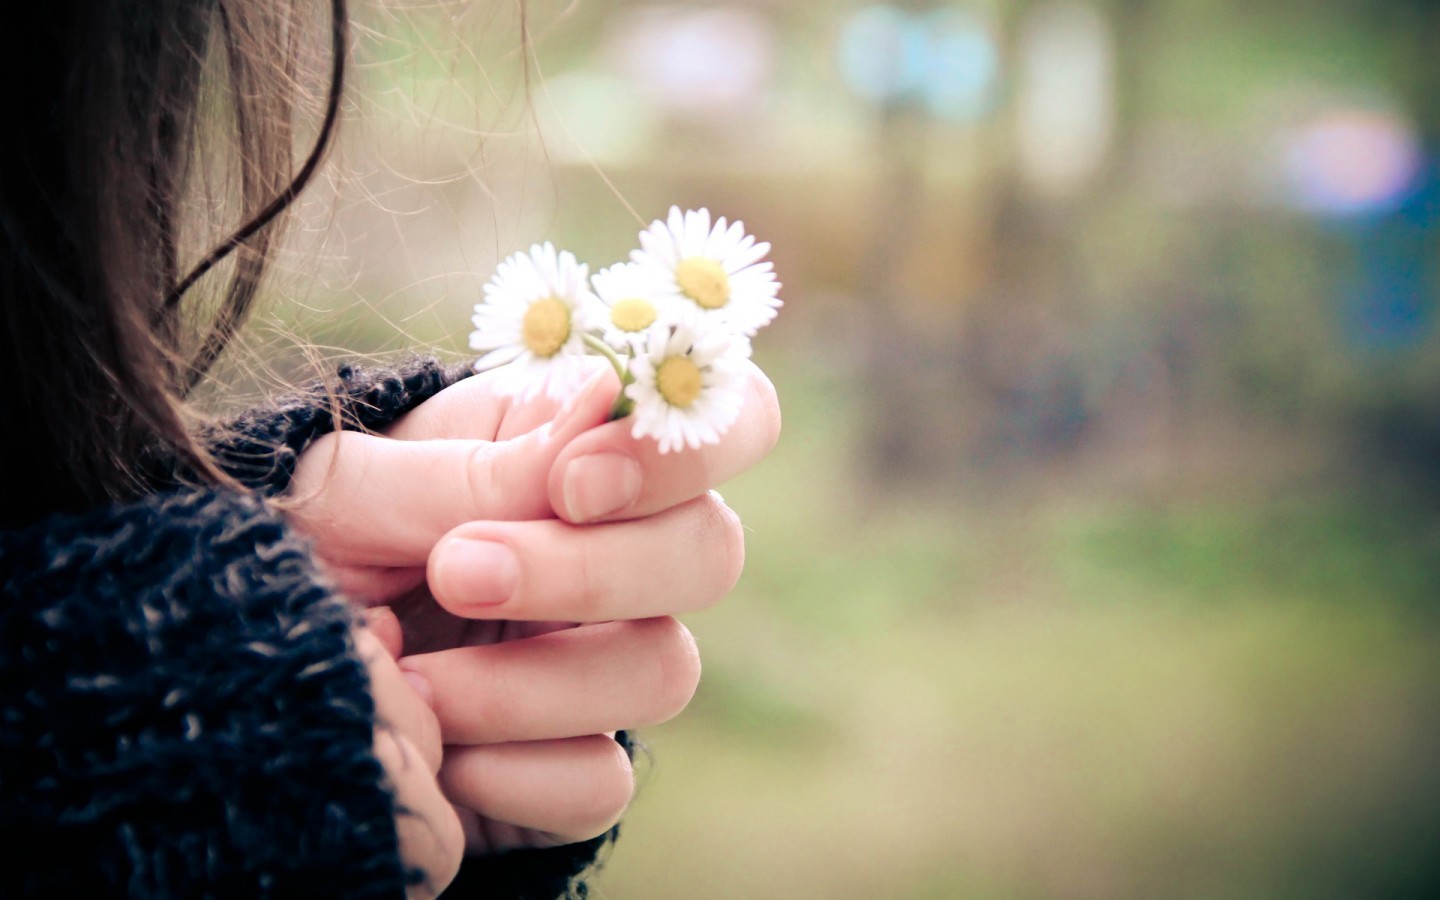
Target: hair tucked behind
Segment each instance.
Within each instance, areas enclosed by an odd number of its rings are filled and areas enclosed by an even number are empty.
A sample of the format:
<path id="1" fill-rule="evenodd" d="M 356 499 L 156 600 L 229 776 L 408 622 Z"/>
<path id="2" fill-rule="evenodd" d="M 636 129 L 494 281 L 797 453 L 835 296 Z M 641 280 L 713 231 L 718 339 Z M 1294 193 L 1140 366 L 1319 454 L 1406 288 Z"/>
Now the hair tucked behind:
<path id="1" fill-rule="evenodd" d="M 276 237 L 277 220 L 312 176 L 335 128 L 346 38 L 345 0 L 329 0 L 333 57 L 326 114 L 310 155 L 297 167 L 291 157 L 298 63 L 311 29 L 302 0 L 49 0 L 15 14 L 0 35 L 0 92 L 9 127 L 0 148 L 0 377 L 7 393 L 3 435 L 6 487 L 0 525 L 19 525 L 51 511 L 75 509 L 143 491 L 133 468 L 141 452 L 166 445 L 212 479 L 225 480 L 191 435 L 186 398 L 225 347 L 251 306 Z M 197 186 L 217 183 L 202 163 L 201 138 L 224 136 L 230 188 L 222 223 L 186 220 Z M 187 259 L 186 248 L 200 246 L 199 259 Z M 23 498 L 14 486 L 23 481 L 32 488 Z"/>

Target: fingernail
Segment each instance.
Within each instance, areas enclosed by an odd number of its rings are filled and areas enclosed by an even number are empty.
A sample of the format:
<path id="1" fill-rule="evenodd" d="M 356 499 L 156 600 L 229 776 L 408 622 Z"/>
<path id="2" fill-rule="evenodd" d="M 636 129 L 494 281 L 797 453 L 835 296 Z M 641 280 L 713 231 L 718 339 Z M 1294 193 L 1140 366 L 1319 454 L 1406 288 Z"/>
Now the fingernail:
<path id="1" fill-rule="evenodd" d="M 519 563 L 513 550 L 502 542 L 457 538 L 450 541 L 440 550 L 434 576 L 441 591 L 454 603 L 483 606 L 503 603 L 513 595 L 518 584 L 520 574 Z"/>
<path id="2" fill-rule="evenodd" d="M 365 608 L 360 612 L 367 626 L 373 630 L 382 629 L 388 629 L 393 624 L 398 626 L 399 622 L 398 617 L 391 607 L 384 605 Z"/>
<path id="3" fill-rule="evenodd" d="M 403 649 L 403 629 L 397 614 L 387 605 L 365 609 L 363 613 L 366 626 L 377 639 L 392 658 L 399 658 Z"/>
<path id="4" fill-rule="evenodd" d="M 422 673 L 410 668 L 403 661 L 400 665 L 401 675 L 421 699 L 429 706 L 434 706 L 434 693 L 432 685 Z"/>
<path id="5" fill-rule="evenodd" d="M 568 423 L 576 415 L 578 410 L 586 405 L 591 395 L 595 393 L 605 380 L 605 372 L 600 370 L 586 380 L 578 390 L 563 404 L 553 420 L 554 426 L 558 428 Z"/>
<path id="6" fill-rule="evenodd" d="M 594 520 L 620 511 L 631 505 L 639 497 L 642 477 L 639 464 L 630 457 L 615 453 L 598 453 L 574 459 L 566 466 L 563 481 L 563 498 L 571 520 L 578 522 Z"/>

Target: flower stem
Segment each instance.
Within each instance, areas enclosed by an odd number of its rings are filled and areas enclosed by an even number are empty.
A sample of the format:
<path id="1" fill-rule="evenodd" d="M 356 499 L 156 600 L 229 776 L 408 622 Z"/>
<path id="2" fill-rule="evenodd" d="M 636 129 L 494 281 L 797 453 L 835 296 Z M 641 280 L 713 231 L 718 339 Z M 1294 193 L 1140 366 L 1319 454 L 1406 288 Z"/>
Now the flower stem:
<path id="1" fill-rule="evenodd" d="M 635 381 L 629 372 L 627 362 L 623 360 L 601 339 L 588 333 L 582 336 L 585 345 L 606 358 L 615 370 L 620 379 L 622 387 L 611 410 L 610 421 L 615 421 L 629 415 L 633 411 L 634 403 L 625 393 L 624 388 Z"/>
<path id="2" fill-rule="evenodd" d="M 635 381 L 627 372 L 622 378 L 622 390 L 617 396 L 611 411 L 609 421 L 613 421 L 624 418 L 632 413 L 634 408 L 634 402 L 624 393 L 624 387 Z"/>
<path id="3" fill-rule="evenodd" d="M 583 341 L 587 347 L 595 351 L 607 359 L 623 381 L 625 377 L 627 367 L 624 361 L 601 339 L 592 334 L 587 333 L 582 336 Z"/>

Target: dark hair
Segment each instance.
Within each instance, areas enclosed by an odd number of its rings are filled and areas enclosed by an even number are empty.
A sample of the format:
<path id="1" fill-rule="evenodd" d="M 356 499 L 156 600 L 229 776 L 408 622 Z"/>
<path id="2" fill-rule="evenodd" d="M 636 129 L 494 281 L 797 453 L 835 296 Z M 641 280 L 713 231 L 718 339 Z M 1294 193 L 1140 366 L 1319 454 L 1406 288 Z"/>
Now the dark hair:
<path id="1" fill-rule="evenodd" d="M 7 398 L 3 436 L 5 482 L 35 486 L 25 496 L 8 486 L 0 510 L 0 526 L 12 527 L 56 510 L 73 510 L 144 491 L 134 466 L 142 453 L 166 446 L 209 481 L 227 480 L 194 437 L 186 398 L 219 356 L 251 308 L 284 211 L 308 183 L 333 136 L 343 80 L 347 27 L 345 0 L 329 0 L 332 63 L 324 118 L 310 153 L 297 170 L 292 161 L 292 131 L 300 52 L 308 31 L 302 0 L 49 0 L 34 4 L 0 33 L 0 93 L 9 127 L 0 147 L 0 374 Z M 200 139 L 220 134 L 225 138 L 239 225 L 193 263 L 183 260 L 183 248 L 208 238 L 186 231 L 185 203 L 202 174 Z"/>

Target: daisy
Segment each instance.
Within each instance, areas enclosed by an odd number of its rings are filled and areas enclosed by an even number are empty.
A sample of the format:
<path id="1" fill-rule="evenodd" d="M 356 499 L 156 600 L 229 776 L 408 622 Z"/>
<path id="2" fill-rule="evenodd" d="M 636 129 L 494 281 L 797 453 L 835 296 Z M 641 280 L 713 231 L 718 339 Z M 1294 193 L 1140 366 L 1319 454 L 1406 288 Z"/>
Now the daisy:
<path id="1" fill-rule="evenodd" d="M 707 324 L 702 317 L 690 316 L 673 328 L 660 326 L 650 329 L 644 349 L 631 360 L 630 373 L 634 380 L 624 391 L 634 403 L 633 437 L 652 436 L 658 441 L 660 453 L 716 443 L 737 417 L 744 402 L 745 380 L 743 358 L 735 352 L 733 338 Z"/>
<path id="2" fill-rule="evenodd" d="M 760 261 L 769 252 L 770 243 L 756 243 L 754 236 L 746 234 L 742 221 L 728 224 L 723 216 L 712 225 L 709 210 L 685 211 L 672 207 L 666 222 L 656 221 L 640 234 L 641 250 L 632 251 L 631 261 L 653 271 L 671 296 L 685 301 L 710 319 L 720 321 L 748 338 L 773 319 L 781 303 L 772 263 Z"/>
<path id="3" fill-rule="evenodd" d="M 571 252 L 559 252 L 548 242 L 525 253 L 515 253 L 500 263 L 493 278 L 484 288 L 485 301 L 476 305 L 470 347 L 486 353 L 474 365 L 478 372 L 505 365 L 496 387 L 503 392 L 528 399 L 543 391 L 554 399 L 562 399 L 584 378 L 584 336 L 594 318 L 596 300 L 588 287 L 588 266 L 578 263 Z"/>
<path id="4" fill-rule="evenodd" d="M 632 263 L 621 263 L 597 272 L 592 279 L 593 288 L 603 308 L 603 340 L 616 350 L 632 349 L 635 353 L 643 352 L 648 330 L 657 323 L 670 324 L 685 310 L 652 270 Z"/>

